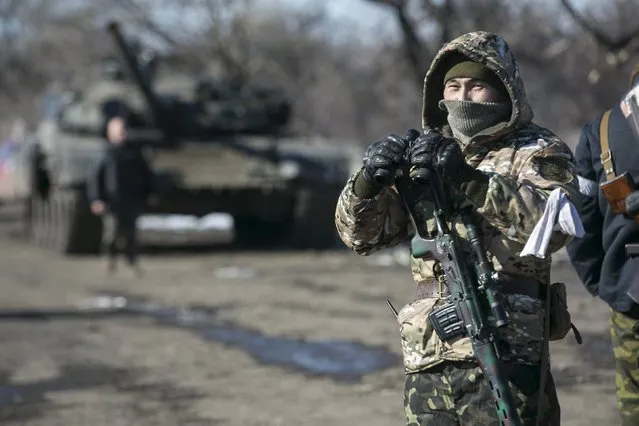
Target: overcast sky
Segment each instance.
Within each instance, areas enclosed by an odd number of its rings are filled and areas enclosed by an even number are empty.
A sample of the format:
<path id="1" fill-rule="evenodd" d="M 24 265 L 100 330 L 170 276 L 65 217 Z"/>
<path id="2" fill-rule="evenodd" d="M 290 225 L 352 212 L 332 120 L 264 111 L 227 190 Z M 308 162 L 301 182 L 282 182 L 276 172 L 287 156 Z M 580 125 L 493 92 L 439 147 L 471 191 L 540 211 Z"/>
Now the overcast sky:
<path id="1" fill-rule="evenodd" d="M 363 0 L 325 0 L 324 2 L 331 16 L 338 19 L 350 20 L 354 22 L 358 22 L 364 26 L 376 24 L 387 20 L 391 16 L 386 7 L 371 4 Z M 311 4 L 316 3 L 316 0 L 283 0 L 297 4 Z"/>
<path id="2" fill-rule="evenodd" d="M 354 36 L 363 39 L 377 40 L 382 37 L 394 37 L 399 35 L 396 18 L 388 7 L 373 4 L 363 0 L 260 0 L 256 2 L 265 5 L 279 4 L 290 5 L 295 8 L 313 7 L 321 3 L 325 4 L 330 17 L 336 22 L 344 23 L 347 28 L 341 28 L 340 35 Z M 572 0 L 572 4 L 578 9 L 582 9 L 587 5 L 597 4 L 600 0 Z M 534 0 L 542 7 L 547 6 L 560 7 L 560 3 L 555 0 Z M 600 2 L 599 7 L 605 2 Z"/>
<path id="3" fill-rule="evenodd" d="M 282 7 L 300 10 L 325 7 L 333 25 L 327 29 L 326 36 L 338 41 L 347 37 L 356 37 L 362 40 L 377 43 L 380 39 L 400 36 L 397 26 L 396 18 L 390 8 L 370 3 L 365 0 L 257 0 L 252 4 L 258 9 L 272 9 L 274 5 L 276 10 L 281 11 Z M 186 22 L 191 27 L 208 24 L 206 17 L 199 13 L 197 8 L 188 13 L 184 8 L 177 7 L 173 8 L 166 7 L 151 11 L 160 21 L 169 25 Z M 581 9 L 585 5 L 595 3 L 599 0 L 572 0 L 574 5 Z M 555 0 L 535 0 L 540 6 L 544 5 L 558 7 L 559 3 Z M 196 4 L 198 0 L 193 0 Z"/>
<path id="4" fill-rule="evenodd" d="M 322 0 L 325 6 L 329 16 L 335 21 L 343 24 L 342 31 L 352 36 L 355 35 L 361 37 L 386 37 L 394 33 L 396 29 L 395 18 L 386 7 L 371 4 L 363 0 Z M 290 5 L 295 8 L 303 8 L 307 7 L 311 8 L 318 4 L 318 0 L 259 0 L 265 3 Z"/>
<path id="5" fill-rule="evenodd" d="M 326 30 L 331 32 L 326 34 L 330 38 L 336 40 L 348 37 L 357 37 L 363 40 L 369 39 L 372 43 L 378 41 L 380 37 L 390 37 L 397 35 L 395 18 L 386 7 L 375 6 L 363 0 L 258 0 L 253 3 L 256 9 L 274 10 L 281 11 L 283 7 L 299 10 L 325 8 L 328 16 L 334 25 Z M 209 23 L 208 19 L 200 13 L 198 8 L 191 10 L 178 7 L 165 7 L 149 11 L 163 24 L 169 26 L 186 24 L 193 29 Z"/>

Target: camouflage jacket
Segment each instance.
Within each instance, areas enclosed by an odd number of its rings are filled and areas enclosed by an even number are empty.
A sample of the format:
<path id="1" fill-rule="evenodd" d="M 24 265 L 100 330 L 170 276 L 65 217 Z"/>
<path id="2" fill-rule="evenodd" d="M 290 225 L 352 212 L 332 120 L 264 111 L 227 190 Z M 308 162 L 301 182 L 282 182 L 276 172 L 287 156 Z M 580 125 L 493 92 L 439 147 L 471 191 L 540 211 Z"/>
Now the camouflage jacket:
<path id="1" fill-rule="evenodd" d="M 486 249 L 496 271 L 534 278 L 545 284 L 549 283 L 551 256 L 541 259 L 532 256 L 518 257 L 544 210 L 546 200 L 551 190 L 561 188 L 571 200 L 577 200 L 578 184 L 574 169 L 572 152 L 566 144 L 550 131 L 532 123 L 533 113 L 528 103 L 515 59 L 505 41 L 499 36 L 483 32 L 474 32 L 462 36 L 445 45 L 436 56 L 425 77 L 423 115 L 423 127 L 440 129 L 444 134 L 450 134 L 445 117 L 436 105 L 443 88 L 442 62 L 450 52 L 459 52 L 486 65 L 500 77 L 508 91 L 512 102 L 511 120 L 481 132 L 462 146 L 467 164 L 489 175 L 489 189 L 482 204 L 474 203 Z M 335 217 L 337 230 L 343 242 L 358 254 L 367 255 L 409 240 L 411 232 L 407 212 L 394 187 L 386 188 L 372 199 L 359 198 L 352 189 L 357 173 L 347 182 L 338 200 Z M 408 304 L 399 312 L 405 365 L 407 372 L 421 371 L 444 360 L 472 360 L 473 355 L 469 339 L 464 337 L 445 344 L 438 338 L 427 320 L 427 314 L 443 301 L 435 297 L 417 300 Z M 500 338 L 507 343 L 510 350 L 502 356 L 507 360 L 533 364 L 540 361 L 544 312 L 542 301 L 525 295 L 507 294 L 506 307 L 511 317 L 511 324 L 501 331 Z M 412 273 L 416 283 L 434 278 L 435 261 L 412 258 Z M 554 231 L 548 251 L 552 253 L 566 245 L 570 237 Z M 466 232 L 461 225 L 454 225 L 463 240 Z M 471 203 L 470 195 L 459 192 L 458 196 Z M 434 220 L 429 220 L 427 229 L 434 230 Z"/>

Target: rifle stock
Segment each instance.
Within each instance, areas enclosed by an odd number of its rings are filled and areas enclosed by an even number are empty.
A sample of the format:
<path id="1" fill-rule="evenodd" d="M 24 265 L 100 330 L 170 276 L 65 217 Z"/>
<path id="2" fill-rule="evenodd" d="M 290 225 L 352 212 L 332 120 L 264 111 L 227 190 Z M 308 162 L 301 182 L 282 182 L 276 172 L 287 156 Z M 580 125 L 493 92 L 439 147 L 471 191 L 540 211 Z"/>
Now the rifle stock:
<path id="1" fill-rule="evenodd" d="M 432 170 L 421 169 L 412 171 L 410 184 L 395 186 L 405 203 L 416 232 L 411 242 L 412 257 L 436 259 L 441 265 L 445 283 L 450 293 L 445 309 L 445 323 L 439 322 L 435 311 L 428 317 L 438 335 L 444 340 L 458 336 L 462 334 L 470 338 L 475 356 L 492 392 L 499 420 L 502 426 L 520 426 L 521 422 L 507 377 L 501 370 L 496 328 L 506 326 L 508 322 L 508 317 L 500 302 L 492 268 L 488 260 L 477 228 L 473 221 L 471 212 L 454 212 L 447 200 L 440 176 Z M 437 229 L 437 235 L 431 239 L 424 238 L 426 224 L 424 215 L 420 213 L 420 203 L 423 199 L 419 183 L 427 180 L 430 191 L 430 199 L 435 205 L 434 213 Z M 447 221 L 455 215 L 461 215 L 463 223 L 468 231 L 468 238 L 477 259 L 476 268 L 471 268 L 467 262 L 457 234 L 448 228 Z M 491 324 L 488 319 L 487 309 L 489 308 L 494 319 Z"/>

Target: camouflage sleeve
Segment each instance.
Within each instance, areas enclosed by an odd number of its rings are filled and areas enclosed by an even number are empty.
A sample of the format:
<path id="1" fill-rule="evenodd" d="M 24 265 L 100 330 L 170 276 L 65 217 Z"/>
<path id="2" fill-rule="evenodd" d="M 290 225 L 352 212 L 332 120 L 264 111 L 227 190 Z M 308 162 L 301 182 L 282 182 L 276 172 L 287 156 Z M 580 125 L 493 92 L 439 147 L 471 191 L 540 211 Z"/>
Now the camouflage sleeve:
<path id="1" fill-rule="evenodd" d="M 335 222 L 338 233 L 344 244 L 358 254 L 363 255 L 369 255 L 382 249 L 394 246 L 408 239 L 408 216 L 404 206 L 395 188 L 385 188 L 373 198 L 368 199 L 359 197 L 354 193 L 353 187 L 359 171 L 348 180 L 338 199 L 335 215 Z"/>
<path id="2" fill-rule="evenodd" d="M 478 211 L 487 221 L 505 234 L 508 238 L 521 244 L 525 244 L 535 226 L 544 212 L 546 201 L 551 191 L 560 187 L 571 202 L 577 206 L 579 194 L 579 188 L 572 153 L 567 145 L 556 137 L 539 138 L 535 143 L 522 148 L 515 153 L 512 175 L 508 176 L 494 173 L 489 175 L 488 187 L 485 198 L 479 205 Z M 548 250 L 552 253 L 562 248 L 570 241 L 571 237 L 558 231 L 553 231 Z"/>

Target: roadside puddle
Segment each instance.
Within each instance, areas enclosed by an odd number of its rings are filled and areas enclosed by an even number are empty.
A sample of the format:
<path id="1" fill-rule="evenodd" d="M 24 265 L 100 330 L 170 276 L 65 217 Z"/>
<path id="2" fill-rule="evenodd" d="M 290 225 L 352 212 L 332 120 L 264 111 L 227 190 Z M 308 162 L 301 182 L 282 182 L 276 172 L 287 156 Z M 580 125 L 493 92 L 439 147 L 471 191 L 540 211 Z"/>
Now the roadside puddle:
<path id="1" fill-rule="evenodd" d="M 9 386 L 0 386 L 0 407 L 14 405 L 23 402 L 24 398 L 22 394 L 16 388 Z"/>
<path id="2" fill-rule="evenodd" d="M 215 308 L 177 307 L 159 305 L 141 298 L 118 295 L 105 295 L 88 300 L 75 311 L 67 309 L 61 310 L 16 310 L 14 319 L 52 319 L 56 317 L 67 319 L 75 318 L 82 319 L 89 317 L 99 318 L 101 312 L 106 317 L 131 316 L 151 317 L 162 325 L 177 327 L 191 331 L 204 339 L 220 343 L 244 351 L 261 364 L 281 366 L 304 372 L 310 375 L 329 376 L 339 381 L 356 381 L 366 374 L 400 365 L 399 357 L 385 348 L 366 345 L 356 342 L 335 340 L 313 341 L 266 335 L 260 331 L 249 329 L 233 323 L 220 321 L 215 314 Z M 0 311 L 0 318 L 11 319 L 12 315 L 3 315 Z"/>
<path id="3" fill-rule="evenodd" d="M 164 306 L 127 299 L 126 308 L 130 311 L 136 311 L 145 316 L 151 317 L 162 324 L 188 329 L 204 339 L 221 343 L 244 351 L 260 363 L 268 365 L 276 365 L 297 369 L 312 375 L 330 376 L 342 380 L 357 380 L 368 373 L 399 365 L 399 360 L 396 355 L 384 348 L 370 346 L 355 342 L 333 340 L 313 341 L 266 335 L 260 331 L 248 329 L 229 322 L 222 322 L 215 318 L 214 310 L 195 308 L 179 308 Z"/>

